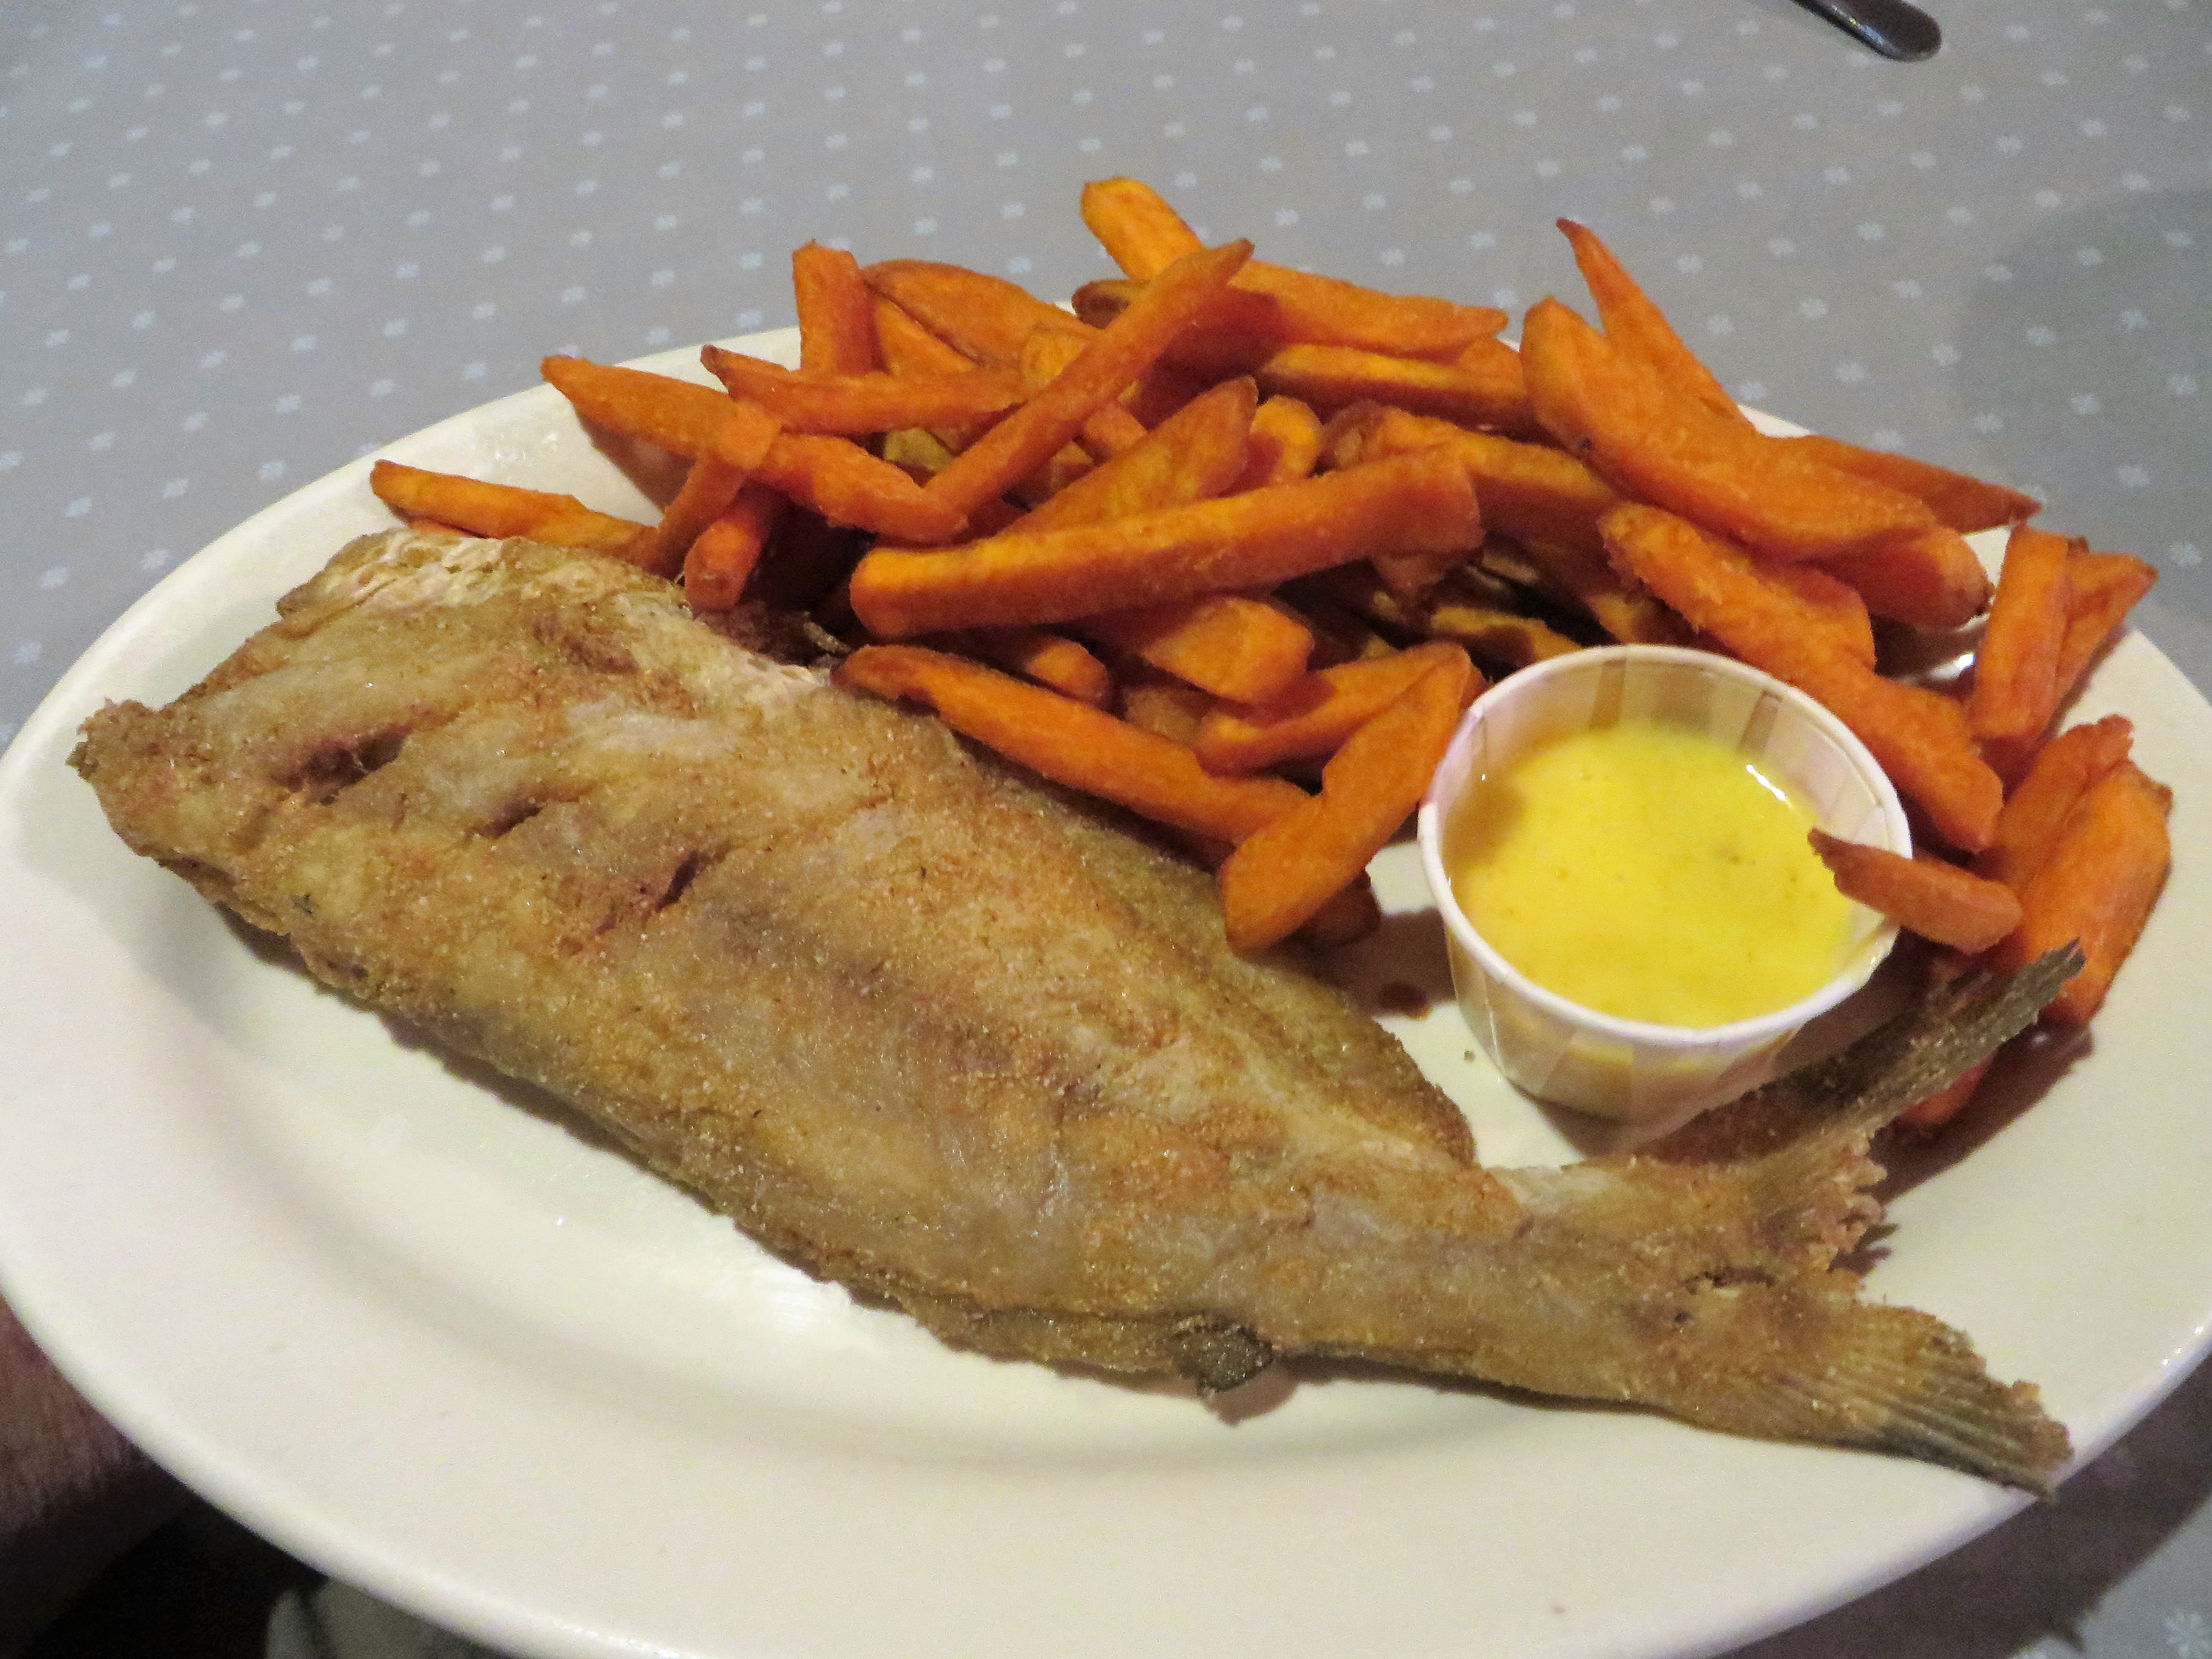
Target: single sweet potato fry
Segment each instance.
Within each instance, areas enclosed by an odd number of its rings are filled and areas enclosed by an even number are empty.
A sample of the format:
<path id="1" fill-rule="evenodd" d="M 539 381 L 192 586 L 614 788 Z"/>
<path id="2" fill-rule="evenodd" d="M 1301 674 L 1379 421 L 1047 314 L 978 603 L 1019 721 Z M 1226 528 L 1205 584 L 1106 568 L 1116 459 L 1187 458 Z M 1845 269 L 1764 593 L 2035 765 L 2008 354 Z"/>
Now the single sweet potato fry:
<path id="1" fill-rule="evenodd" d="M 835 525 L 856 526 L 908 544 L 924 545 L 946 542 L 960 532 L 967 515 L 927 495 L 902 469 L 873 456 L 843 436 L 788 433 L 778 436 L 753 475 Z"/>
<path id="2" fill-rule="evenodd" d="M 2039 506 L 2032 496 L 1902 454 L 1863 448 L 1827 436 L 1808 435 L 1770 441 L 1809 456 L 1826 465 L 1918 497 L 1946 527 L 1965 534 L 2007 526 L 2033 518 Z"/>
<path id="3" fill-rule="evenodd" d="M 1079 198 L 1079 210 L 1084 222 L 1115 263 L 1137 281 L 1148 280 L 1177 259 L 1202 246 L 1199 237 L 1157 191 L 1134 179 L 1117 178 L 1085 183 Z"/>
<path id="4" fill-rule="evenodd" d="M 982 501 L 1001 495 L 1081 431 L 1085 418 L 1115 399 L 1154 362 L 1210 293 L 1217 291 L 1249 256 L 1250 244 L 1239 242 L 1188 256 L 1149 283 L 1143 295 L 1046 386 L 972 444 L 923 488 L 931 500 L 963 517 Z"/>
<path id="5" fill-rule="evenodd" d="M 1039 324 L 1070 324 L 1074 319 L 1011 282 L 949 264 L 901 258 L 866 267 L 861 274 L 873 292 L 889 300 L 927 331 L 975 361 L 1018 371 L 1023 344 Z"/>
<path id="6" fill-rule="evenodd" d="M 1334 751 L 1359 727 L 1377 715 L 1424 674 L 1442 664 L 1467 658 L 1463 647 L 1449 641 L 1431 641 L 1373 659 L 1351 661 L 1310 673 L 1275 701 L 1262 706 L 1218 703 L 1205 714 L 1192 743 L 1202 765 L 1217 774 L 1237 775 L 1258 771 L 1286 760 L 1325 756 Z M 1486 684 L 1468 664 L 1464 694 L 1470 702 Z"/>
<path id="7" fill-rule="evenodd" d="M 1091 707 L 957 657 L 919 647 L 868 646 L 844 659 L 833 677 L 841 686 L 926 702 L 953 729 L 1056 781 L 1178 828 L 1234 842 L 1304 803 L 1304 793 L 1279 778 L 1218 779 L 1204 771 L 1188 748 Z"/>
<path id="8" fill-rule="evenodd" d="M 742 486 L 723 512 L 690 544 L 683 565 L 683 584 L 687 599 L 696 612 L 727 611 L 738 604 L 786 505 L 785 498 L 771 488 L 756 482 Z"/>
<path id="9" fill-rule="evenodd" d="M 2071 727 L 2045 744 L 2025 775 L 2004 801 L 1990 844 L 1976 858 L 1975 873 L 2021 891 L 2048 858 L 2071 811 L 2089 788 L 2129 757 L 2132 741 L 2132 724 L 2124 716 L 2112 714 L 2095 722 Z"/>
<path id="10" fill-rule="evenodd" d="M 1095 523 L 1224 495 L 1237 483 L 1247 462 L 1249 434 L 1255 416 L 1256 392 L 1249 378 L 1225 381 L 1198 398 L 1128 448 L 1067 485 L 1015 523 L 1025 534 Z"/>
<path id="11" fill-rule="evenodd" d="M 2069 553 L 2067 562 L 2069 596 L 2068 623 L 2054 674 L 2057 707 L 2063 707 L 2094 658 L 2118 632 L 2129 611 L 2154 585 L 2158 574 L 2148 563 L 2129 554 L 2094 551 L 2077 545 Z"/>
<path id="12" fill-rule="evenodd" d="M 1856 589 L 1872 614 L 1916 627 L 1941 630 L 1963 627 L 1988 604 L 1992 586 L 1978 557 L 1956 531 L 1938 526 L 1881 541 L 1866 551 L 1825 561 L 1823 568 Z"/>
<path id="13" fill-rule="evenodd" d="M 1217 595 L 1086 617 L 1070 623 L 1071 630 L 1190 683 L 1211 694 L 1243 702 L 1264 702 L 1279 695 L 1304 674 L 1315 641 L 1304 624 L 1266 602 L 1231 594 Z"/>
<path id="14" fill-rule="evenodd" d="M 1991 966 L 2001 971 L 2013 971 L 2046 951 L 2078 940 L 2087 961 L 2043 1012 L 2044 1023 L 2078 1029 L 2094 1016 L 2135 943 L 2163 884 L 2172 859 L 2167 820 L 2172 793 L 2124 761 L 2090 787 L 2074 807 L 2049 854 L 2021 890 L 2022 922 L 1992 953 Z"/>
<path id="15" fill-rule="evenodd" d="M 1607 339 L 1620 351 L 1657 372 L 1682 392 L 1726 420 L 1748 425 L 1747 419 L 1711 371 L 1692 353 L 1662 313 L 1594 231 L 1564 217 L 1556 225 L 1569 240 L 1579 270 L 1591 294 Z"/>
<path id="16" fill-rule="evenodd" d="M 1252 417 L 1244 475 L 1231 486 L 1230 494 L 1310 477 L 1320 457 L 1323 425 L 1312 408 L 1297 398 L 1276 395 L 1259 405 Z"/>
<path id="17" fill-rule="evenodd" d="M 1237 289 L 1267 295 L 1275 301 L 1281 341 L 1347 346 L 1395 355 L 1449 359 L 1481 335 L 1494 335 L 1505 323 L 1504 313 L 1424 296 L 1394 296 L 1354 284 L 1255 260 L 1235 280 Z M 1200 245 L 1198 237 L 1164 200 L 1141 181 L 1121 178 L 1086 185 L 1079 205 L 1085 222 L 1116 263 L 1133 279 L 1146 280 Z"/>
<path id="18" fill-rule="evenodd" d="M 749 473 L 757 470 L 780 428 L 775 418 L 758 406 L 706 386 L 666 376 L 570 357 L 551 356 L 542 361 L 543 377 L 567 397 L 582 418 L 612 430 L 646 440 L 675 453 L 695 459 L 709 453 L 727 465 Z"/>
<path id="19" fill-rule="evenodd" d="M 632 561 L 645 568 L 672 579 L 684 570 L 686 555 L 696 538 L 728 507 L 747 479 L 744 473 L 708 453 L 694 461 L 676 496 L 666 505 L 648 543 L 641 544 Z"/>
<path id="20" fill-rule="evenodd" d="M 371 490 L 404 520 L 428 519 L 471 535 L 490 538 L 526 537 L 560 545 L 580 547 L 627 559 L 645 556 L 653 533 L 648 526 L 591 510 L 571 495 L 525 489 L 380 460 L 372 467 Z"/>
<path id="21" fill-rule="evenodd" d="M 842 374 L 863 374 L 878 368 L 872 295 L 863 281 L 857 261 L 851 253 L 811 241 L 795 251 L 791 262 L 800 341 L 800 366 L 803 370 Z"/>
<path id="22" fill-rule="evenodd" d="M 1324 415 L 1369 399 L 1461 424 L 1527 435 L 1539 430 L 1522 373 L 1519 353 L 1486 337 L 1455 362 L 1443 363 L 1339 346 L 1298 344 L 1285 347 L 1259 365 L 1254 374 L 1263 392 L 1295 397 Z"/>
<path id="23" fill-rule="evenodd" d="M 1218 871 L 1228 939 L 1237 951 L 1259 951 L 1289 936 L 1359 875 L 1419 804 L 1460 720 L 1468 667 L 1464 659 L 1433 667 L 1343 744 L 1324 768 L 1322 792 L 1243 839 Z"/>
<path id="24" fill-rule="evenodd" d="M 1808 624 L 1850 656 L 1871 669 L 1875 665 L 1876 653 L 1869 610 L 1856 591 L 1821 568 L 1810 565 L 1766 564 L 1756 567 L 1759 574 L 1787 590 L 1807 609 Z"/>
<path id="25" fill-rule="evenodd" d="M 868 435 L 903 428 L 966 427 L 994 417 L 1020 401 L 1024 392 L 1017 378 L 1002 371 L 967 365 L 952 374 L 897 375 L 880 371 L 855 374 L 796 370 L 709 344 L 702 349 L 702 362 L 733 395 L 758 404 L 793 432 Z"/>
<path id="26" fill-rule="evenodd" d="M 1448 455 L 1415 454 L 1294 483 L 1097 524 L 1028 534 L 1017 532 L 941 553 L 875 550 L 855 571 L 851 592 L 855 612 L 879 637 L 890 638 L 968 626 L 1057 623 L 1097 612 L 1214 592 L 1267 588 L 1292 577 L 1387 551 L 1464 544 L 1477 515 L 1464 471 Z"/>
<path id="27" fill-rule="evenodd" d="M 1914 532 L 1941 528 L 1933 513 L 1917 498 L 1826 467 L 1708 409 L 1644 366 L 1621 355 L 1601 334 L 1556 301 L 1544 300 L 1528 311 L 1521 358 L 1534 413 L 1557 441 L 1626 495 L 1668 509 L 1770 560 L 1824 562 L 1867 552 Z"/>
<path id="28" fill-rule="evenodd" d="M 1973 747 L 1960 707 L 1938 694 L 1883 678 L 1810 626 L 1802 601 L 1766 580 L 1752 561 L 1681 519 L 1656 508 L 1634 503 L 1612 510 L 1601 523 L 1609 552 L 1622 573 L 1647 586 L 1692 625 L 1712 635 L 1743 659 L 1804 691 L 1827 708 L 1862 739 L 1901 792 L 1918 804 L 1945 842 L 1966 852 L 1978 851 L 1990 842 L 2002 802 L 2002 784 Z"/>
<path id="29" fill-rule="evenodd" d="M 1094 708 L 1107 708 L 1114 700 L 1115 686 L 1113 676 L 1094 655 L 1076 641 L 1064 635 L 1036 629 L 977 629 L 959 637 L 959 644 L 971 654 Z"/>
<path id="30" fill-rule="evenodd" d="M 1978 739 L 2016 743 L 2033 738 L 2049 725 L 2057 707 L 2056 671 L 2066 627 L 2069 603 L 2068 544 L 2062 537 L 2022 524 L 2009 537 L 1995 598 L 1977 655 L 1974 683 L 1968 705 L 1969 726 Z"/>
<path id="31" fill-rule="evenodd" d="M 2019 898 L 2008 886 L 1978 876 L 1931 855 L 1905 856 L 1881 848 L 1844 841 L 1816 829 L 1810 832 L 1810 842 L 1844 896 L 1879 912 L 1907 931 L 1963 952 L 1976 953 L 1995 945 L 2018 926 L 2021 913 Z"/>
<path id="32" fill-rule="evenodd" d="M 1193 744 L 1202 721 L 1215 701 L 1210 695 L 1182 680 L 1139 664 L 1124 681 L 1121 692 L 1121 716 L 1130 723 L 1189 748 Z"/>

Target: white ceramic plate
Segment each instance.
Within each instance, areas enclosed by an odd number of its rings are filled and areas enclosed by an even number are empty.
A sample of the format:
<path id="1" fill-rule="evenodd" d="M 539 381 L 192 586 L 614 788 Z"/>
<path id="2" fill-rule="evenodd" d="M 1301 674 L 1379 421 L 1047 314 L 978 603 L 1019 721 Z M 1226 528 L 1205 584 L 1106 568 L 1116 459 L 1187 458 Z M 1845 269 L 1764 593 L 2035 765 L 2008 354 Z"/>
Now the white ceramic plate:
<path id="1" fill-rule="evenodd" d="M 1869 1455 L 1742 1442 L 1638 1413 L 1556 1407 L 1403 1382 L 1262 1380 L 1212 1410 L 1179 1390 L 1126 1388 L 963 1354 L 768 1257 L 696 1204 L 573 1129 L 558 1111 L 362 1013 L 252 946 L 183 884 L 122 848 L 64 761 L 81 720 L 108 696 L 166 700 L 209 670 L 350 535 L 385 526 L 360 462 L 311 485 L 216 542 L 132 608 L 63 680 L 0 763 L 0 907 L 11 933 L 0 979 L 0 1279 L 40 1341 L 123 1428 L 217 1504 L 332 1573 L 491 1644 L 544 1656 L 1091 1656 L 1646 1655 L 1708 1653 L 1815 1613 L 1947 1550 L 2012 1511 L 2016 1498 L 1963 1475 Z M 2081 710 L 2133 714 L 2146 769 L 2177 786 L 2175 877 L 2083 1055 L 2028 1109 L 1901 1196 L 1870 1293 L 1923 1307 L 1972 1331 L 1998 1374 L 2036 1379 L 2086 1455 L 2100 1449 L 2178 1382 L 2204 1346 L 2212 1305 L 2212 1140 L 2200 1123 L 2191 1028 L 2212 1002 L 2212 708 L 2140 637 L 2105 662 Z M 1470 1112 L 1492 1164 L 1571 1156 L 1568 1139 L 1473 1060 L 1409 844 L 1380 861 L 1389 922 L 1348 972 L 1425 990 L 1434 1011 L 1389 1022 Z M 510 397 L 392 446 L 394 459 L 576 493 L 614 512 L 646 505 L 548 390 Z"/>

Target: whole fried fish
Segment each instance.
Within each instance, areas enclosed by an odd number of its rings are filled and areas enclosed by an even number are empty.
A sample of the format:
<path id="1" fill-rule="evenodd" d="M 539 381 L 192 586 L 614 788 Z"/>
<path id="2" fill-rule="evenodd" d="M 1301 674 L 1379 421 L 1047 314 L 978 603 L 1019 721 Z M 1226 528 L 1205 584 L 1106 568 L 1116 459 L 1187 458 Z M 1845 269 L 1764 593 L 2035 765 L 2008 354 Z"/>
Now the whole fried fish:
<path id="1" fill-rule="evenodd" d="M 2046 961 L 2008 985 L 1961 984 L 1871 1039 L 1644 1151 L 1560 1169 L 1484 1170 L 1461 1115 L 1371 1020 L 1287 959 L 1243 960 L 1227 949 L 1210 880 L 1133 835 L 967 751 L 936 720 L 850 694 L 744 647 L 692 617 L 674 587 L 611 561 L 535 545 L 398 532 L 358 541 L 279 605 L 280 619 L 167 709 L 112 704 L 88 722 L 74 760 L 124 839 L 258 926 L 284 935 L 324 981 L 568 1100 L 775 1250 L 908 1310 L 949 1342 L 994 1353 L 1236 1385 L 1280 1355 L 1352 1357 L 1559 1395 L 1650 1406 L 1718 1430 L 1906 1453 L 2041 1491 L 2069 1449 L 2030 1387 L 1993 1382 L 1963 1336 L 1923 1313 L 1860 1302 L 1856 1276 L 1833 1265 L 1875 1216 L 1867 1139 L 1892 1115 L 2025 1024 L 2069 967 Z"/>

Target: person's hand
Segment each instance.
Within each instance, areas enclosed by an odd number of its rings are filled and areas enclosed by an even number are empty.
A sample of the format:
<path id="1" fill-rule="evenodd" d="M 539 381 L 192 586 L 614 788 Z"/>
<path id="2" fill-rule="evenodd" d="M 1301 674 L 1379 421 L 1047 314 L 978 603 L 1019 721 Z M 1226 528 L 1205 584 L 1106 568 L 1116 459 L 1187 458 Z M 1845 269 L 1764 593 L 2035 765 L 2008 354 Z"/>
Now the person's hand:
<path id="1" fill-rule="evenodd" d="M 0 1302 L 0 1659 L 15 1652 L 57 1614 L 107 1563 L 172 1514 L 183 1501 L 182 1489 L 147 1460 L 65 1382 L 31 1340 L 4 1302 Z"/>

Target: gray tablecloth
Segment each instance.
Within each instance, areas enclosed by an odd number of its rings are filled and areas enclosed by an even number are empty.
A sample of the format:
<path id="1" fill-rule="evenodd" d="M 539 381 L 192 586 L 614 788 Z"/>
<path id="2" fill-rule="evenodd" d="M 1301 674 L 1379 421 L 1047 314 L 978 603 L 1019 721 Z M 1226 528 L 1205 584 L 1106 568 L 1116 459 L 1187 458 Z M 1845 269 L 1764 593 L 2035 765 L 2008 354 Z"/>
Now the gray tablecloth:
<path id="1" fill-rule="evenodd" d="M 811 236 L 862 254 L 956 258 L 1057 297 L 1109 268 L 1074 214 L 1084 179 L 1125 172 L 1158 184 L 1206 235 L 1252 234 L 1268 257 L 1387 286 L 1519 307 L 1575 283 L 1556 216 L 1597 225 L 1739 396 L 1820 429 L 1990 475 L 2045 495 L 2051 524 L 2151 558 L 2162 581 L 2138 619 L 2200 685 L 2212 684 L 2205 463 L 2212 450 L 2212 29 L 2193 0 L 1954 0 L 1943 53 L 1914 67 L 1875 59 L 1782 0 L 1341 0 L 1190 5 L 836 0 L 744 8 L 624 0 L 403 0 L 340 8 L 245 0 L 68 5 L 11 0 L 0 13 L 0 736 L 10 735 L 64 666 L 161 574 L 228 526 L 333 465 L 440 417 L 530 382 L 550 349 L 611 358 L 790 321 L 787 252 Z M 1910 1580 L 1756 1650 L 1764 1655 L 2212 1656 L 2212 1389 L 2197 1382 L 2044 1508 Z M 400 1652 L 399 1620 L 341 1618 Z"/>

